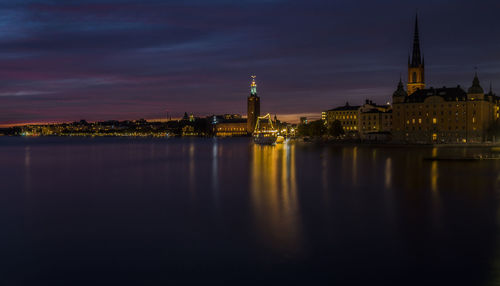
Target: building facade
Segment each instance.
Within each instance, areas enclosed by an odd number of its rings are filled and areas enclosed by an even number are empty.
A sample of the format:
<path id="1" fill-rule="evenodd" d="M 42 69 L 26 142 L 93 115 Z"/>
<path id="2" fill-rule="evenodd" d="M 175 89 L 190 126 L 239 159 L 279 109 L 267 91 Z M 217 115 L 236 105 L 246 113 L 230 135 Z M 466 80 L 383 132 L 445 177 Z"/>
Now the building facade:
<path id="1" fill-rule="evenodd" d="M 393 119 L 392 126 L 393 140 L 402 142 L 417 143 L 475 143 L 488 141 L 488 129 L 498 118 L 499 101 L 497 96 L 491 91 L 485 94 L 476 73 L 470 88 L 466 91 L 461 87 L 425 88 L 424 73 L 424 63 L 420 55 L 420 48 L 418 32 L 418 22 L 416 22 L 412 57 L 408 67 L 408 81 L 407 90 L 405 90 L 401 79 L 393 96 Z"/>
<path id="2" fill-rule="evenodd" d="M 358 132 L 358 116 L 360 106 L 352 106 L 347 102 L 345 106 L 338 107 L 333 109 L 326 111 L 326 121 L 328 126 L 337 120 L 341 123 L 343 129 L 345 133 L 352 132 Z"/>
<path id="3" fill-rule="evenodd" d="M 255 81 L 256 76 L 252 76 L 251 91 L 250 95 L 247 99 L 247 124 L 246 129 L 247 133 L 253 133 L 257 120 L 257 119 L 260 115 L 260 99 L 257 93 L 257 85 Z"/>
<path id="4" fill-rule="evenodd" d="M 247 131 L 247 121 L 243 119 L 239 119 L 241 120 L 233 120 L 226 122 L 221 122 L 216 124 L 214 132 L 215 136 L 222 137 L 228 137 L 245 136 L 248 134 Z"/>

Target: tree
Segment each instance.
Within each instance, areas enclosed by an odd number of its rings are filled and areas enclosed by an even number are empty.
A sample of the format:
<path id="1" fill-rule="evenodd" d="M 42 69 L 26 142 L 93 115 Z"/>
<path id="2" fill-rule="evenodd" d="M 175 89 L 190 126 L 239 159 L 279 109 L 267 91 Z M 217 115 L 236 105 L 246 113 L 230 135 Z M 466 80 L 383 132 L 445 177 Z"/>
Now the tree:
<path id="1" fill-rule="evenodd" d="M 338 120 L 334 120 L 336 121 L 331 122 L 328 126 L 327 134 L 336 138 L 340 137 L 340 136 L 345 134 L 344 130 L 340 121 Z"/>
<path id="2" fill-rule="evenodd" d="M 496 141 L 499 141 L 500 137 L 500 122 L 499 120 L 495 120 L 489 127 L 487 131 L 487 135 L 488 139 Z"/>
<path id="3" fill-rule="evenodd" d="M 320 137 L 326 134 L 327 129 L 325 125 L 323 120 L 317 120 L 308 124 L 309 126 L 310 131 L 310 135 L 314 137 Z"/>
<path id="4" fill-rule="evenodd" d="M 308 125 L 304 123 L 302 123 L 298 125 L 297 130 L 298 135 L 303 137 L 310 136 Z"/>
<path id="5" fill-rule="evenodd" d="M 300 124 L 298 127 L 298 132 L 300 136 L 320 137 L 326 134 L 327 129 L 322 120 L 317 120 L 315 121 L 310 122 L 307 124 Z"/>

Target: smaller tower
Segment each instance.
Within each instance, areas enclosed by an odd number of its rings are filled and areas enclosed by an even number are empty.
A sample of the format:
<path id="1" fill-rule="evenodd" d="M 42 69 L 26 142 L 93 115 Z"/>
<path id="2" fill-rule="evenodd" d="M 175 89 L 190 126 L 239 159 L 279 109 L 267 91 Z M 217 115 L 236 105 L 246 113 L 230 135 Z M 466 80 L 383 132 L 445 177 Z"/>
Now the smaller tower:
<path id="1" fill-rule="evenodd" d="M 393 94 L 393 103 L 403 103 L 405 99 L 405 97 L 409 94 L 405 91 L 401 78 L 400 79 L 397 88 L 397 89 Z"/>
<path id="2" fill-rule="evenodd" d="M 408 82 L 407 86 L 408 94 L 410 95 L 416 91 L 420 89 L 425 89 L 425 75 L 424 60 L 421 54 L 419 37 L 418 20 L 418 15 L 415 20 L 415 28 L 414 35 L 412 56 L 408 58 Z"/>
<path id="3" fill-rule="evenodd" d="M 256 76 L 252 76 L 252 80 L 250 88 L 251 92 L 247 99 L 247 132 L 251 134 L 254 130 L 257 120 L 257 119 L 260 115 L 260 99 L 258 95 L 257 94 L 257 85 L 255 81 Z"/>
<path id="4" fill-rule="evenodd" d="M 480 84 L 480 82 L 477 75 L 477 73 L 476 71 L 473 81 L 472 86 L 468 89 L 467 96 L 469 100 L 483 100 L 484 98 L 484 91 Z"/>

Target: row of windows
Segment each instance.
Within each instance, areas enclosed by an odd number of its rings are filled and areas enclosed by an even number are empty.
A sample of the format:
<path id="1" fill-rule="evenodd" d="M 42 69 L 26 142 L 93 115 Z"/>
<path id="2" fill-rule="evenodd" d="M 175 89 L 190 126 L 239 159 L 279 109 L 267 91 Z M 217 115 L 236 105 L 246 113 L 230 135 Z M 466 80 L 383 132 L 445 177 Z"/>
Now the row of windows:
<path id="1" fill-rule="evenodd" d="M 432 118 L 432 122 L 433 124 L 437 124 L 438 123 L 438 119 L 436 118 Z M 417 121 L 414 117 L 411 121 L 412 124 L 416 124 Z M 422 124 L 422 118 L 418 118 L 418 124 Z M 472 123 L 476 123 L 476 119 L 474 116 L 472 119 Z M 406 121 L 407 125 L 411 124 L 410 123 L 410 120 L 409 120 Z M 449 119 L 448 122 L 451 122 L 451 119 Z M 429 122 L 428 118 L 426 121 L 427 122 Z M 455 120 L 458 121 L 458 119 Z M 443 121 L 445 121 L 444 119 Z"/>
<path id="2" fill-rule="evenodd" d="M 341 120 L 342 118 L 342 120 L 351 119 L 357 119 L 357 116 L 355 115 L 348 115 L 346 116 L 335 116 L 336 121 L 337 120 Z"/>
<path id="3" fill-rule="evenodd" d="M 220 127 L 216 130 L 221 131 L 243 131 L 247 129 L 245 128 L 220 128 Z"/>
<path id="4" fill-rule="evenodd" d="M 421 126 L 415 127 L 416 126 L 412 126 L 410 129 L 410 127 L 406 126 L 405 129 L 406 131 L 411 130 L 421 130 L 419 131 L 423 130 Z M 465 126 L 459 127 L 460 126 L 455 126 L 455 128 L 449 127 L 448 129 L 449 131 L 454 130 L 458 130 L 460 129 L 465 130 Z M 476 128 L 473 128 L 473 130 L 476 130 Z"/>
<path id="5" fill-rule="evenodd" d="M 407 106 L 409 108 L 415 109 L 417 106 L 421 109 L 424 105 L 420 104 L 409 104 L 403 107 L 404 106 L 401 106 L 395 105 L 394 108 L 397 109 L 403 108 Z M 453 104 L 449 103 L 448 106 L 450 109 L 452 106 L 461 107 L 459 106 L 465 107 L 465 103 L 458 104 Z M 436 105 L 438 104 L 434 104 L 430 107 L 435 108 L 439 107 Z M 440 108 L 444 108 L 445 107 L 443 103 L 442 105 L 441 103 Z M 425 108 L 429 108 L 429 104 L 427 104 L 426 103 Z M 476 106 L 476 102 L 472 105 L 475 107 Z"/>
<path id="6" fill-rule="evenodd" d="M 392 121 L 386 121 L 382 124 L 380 125 L 384 125 L 387 126 L 392 125 Z M 363 120 L 362 125 L 371 125 L 371 121 L 366 122 L 364 121 Z M 377 124 L 377 122 L 374 122 L 374 124 Z"/>
<path id="7" fill-rule="evenodd" d="M 345 121 L 340 123 L 343 125 L 355 125 L 358 123 L 355 121 Z"/>
<path id="8" fill-rule="evenodd" d="M 415 112 L 411 112 L 411 115 L 410 112 L 406 112 L 407 117 L 408 116 L 412 115 L 416 115 L 416 113 Z M 454 111 L 455 115 L 458 116 L 459 112 L 458 111 Z M 474 109 L 472 112 L 473 116 L 474 114 L 475 116 L 476 112 Z M 448 115 L 452 115 L 452 111 L 448 111 Z M 419 110 L 418 115 L 422 115 L 422 112 L 420 111 Z M 442 111 L 441 110 L 440 115 L 444 115 L 444 112 Z M 433 115 L 437 115 L 436 110 L 435 112 L 434 110 Z M 464 111 L 461 113 L 465 115 L 467 113 Z M 399 116 L 401 114 L 398 112 L 395 113 Z M 427 111 L 426 116 L 429 116 L 429 114 Z"/>
<path id="9" fill-rule="evenodd" d="M 346 130 L 357 130 L 357 126 L 343 126 L 343 129 Z"/>

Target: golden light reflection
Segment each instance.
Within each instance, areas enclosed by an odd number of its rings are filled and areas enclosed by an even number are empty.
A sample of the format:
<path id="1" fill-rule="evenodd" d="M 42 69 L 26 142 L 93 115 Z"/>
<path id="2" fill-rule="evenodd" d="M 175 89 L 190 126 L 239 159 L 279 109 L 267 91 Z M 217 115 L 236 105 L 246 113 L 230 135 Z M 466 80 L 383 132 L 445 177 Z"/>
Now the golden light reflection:
<path id="1" fill-rule="evenodd" d="M 433 161 L 431 165 L 431 175 L 430 173 L 431 181 L 431 189 L 434 193 L 438 191 L 438 184 L 437 186 L 438 178 L 438 163 L 437 161 Z M 432 157 L 436 157 L 437 155 L 437 149 L 435 146 L 432 151 Z"/>
<path id="2" fill-rule="evenodd" d="M 392 185 L 392 160 L 389 156 L 386 160 L 385 165 L 385 187 L 386 189 L 390 189 Z"/>
<path id="3" fill-rule="evenodd" d="M 438 191 L 438 187 L 437 183 L 438 179 L 438 162 L 434 161 L 433 160 L 431 167 L 431 189 L 433 192 L 437 192 Z"/>
<path id="4" fill-rule="evenodd" d="M 251 185 L 251 196 L 252 206 L 255 216 L 256 227 L 264 243 L 270 243 L 275 250 L 284 250 L 288 252 L 300 252 L 301 234 L 297 190 L 295 152 L 295 145 L 283 144 L 274 146 L 266 146 L 254 145 L 252 150 Z"/>

